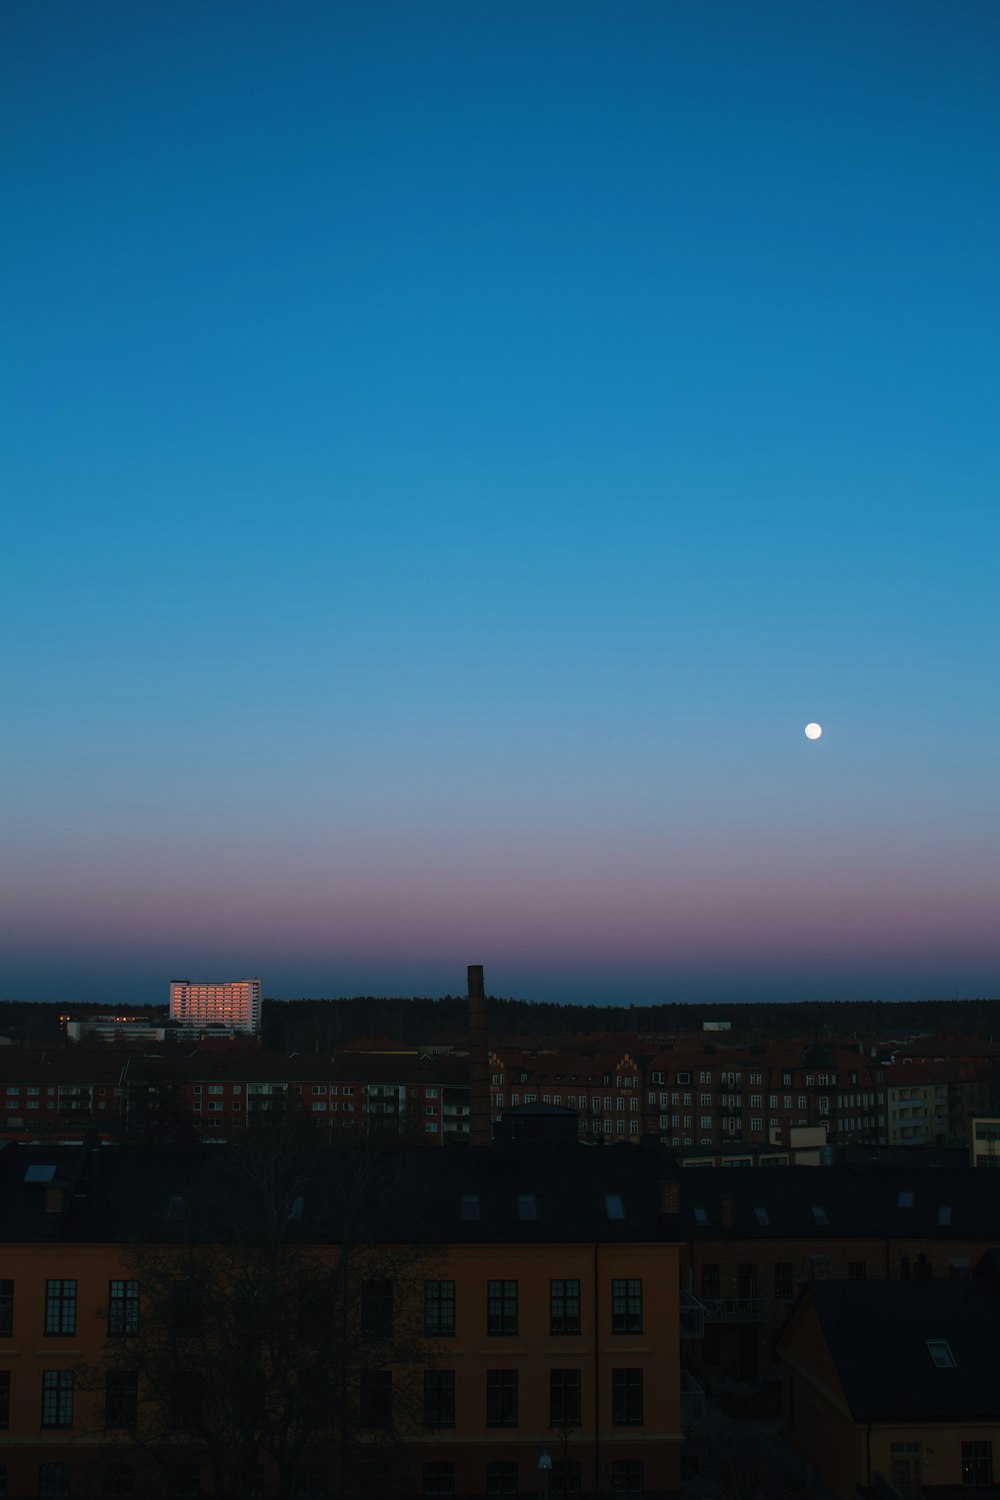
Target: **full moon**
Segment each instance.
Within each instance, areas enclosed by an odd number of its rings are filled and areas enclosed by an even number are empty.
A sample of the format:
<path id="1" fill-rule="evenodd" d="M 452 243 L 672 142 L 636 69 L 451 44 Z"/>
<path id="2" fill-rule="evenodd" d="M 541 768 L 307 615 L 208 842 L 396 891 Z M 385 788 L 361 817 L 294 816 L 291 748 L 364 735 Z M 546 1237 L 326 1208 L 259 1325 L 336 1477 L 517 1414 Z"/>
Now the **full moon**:
<path id="1" fill-rule="evenodd" d="M 823 731 L 821 725 L 815 722 L 811 722 L 805 726 L 804 734 L 810 740 L 818 740 L 822 735 Z"/>

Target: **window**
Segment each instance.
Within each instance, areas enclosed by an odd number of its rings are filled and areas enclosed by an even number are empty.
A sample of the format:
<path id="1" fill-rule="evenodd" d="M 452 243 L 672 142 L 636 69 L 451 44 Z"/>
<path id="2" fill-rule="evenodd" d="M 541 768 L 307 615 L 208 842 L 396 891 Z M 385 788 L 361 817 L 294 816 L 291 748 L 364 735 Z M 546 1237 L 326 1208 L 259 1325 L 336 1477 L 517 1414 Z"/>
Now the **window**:
<path id="1" fill-rule="evenodd" d="M 190 1280 L 178 1280 L 172 1284 L 170 1291 L 170 1311 L 174 1335 L 184 1338 L 198 1337 L 201 1333 L 203 1325 L 203 1308 L 200 1288 L 197 1282 Z"/>
<path id="2" fill-rule="evenodd" d="M 40 1466 L 38 1492 L 39 1500 L 69 1500 L 70 1492 L 70 1467 L 62 1463 L 47 1463 Z"/>
<path id="3" fill-rule="evenodd" d="M 947 1339 L 926 1339 L 926 1345 L 935 1366 L 942 1369 L 956 1367 L 956 1361 Z"/>
<path id="4" fill-rule="evenodd" d="M 428 1497 L 449 1497 L 455 1494 L 454 1466 L 450 1463 L 440 1462 L 426 1463 L 423 1469 L 423 1496 Z"/>
<path id="5" fill-rule="evenodd" d="M 392 1372 L 380 1371 L 363 1371 L 361 1375 L 359 1420 L 361 1428 L 376 1429 L 388 1428 L 391 1424 L 392 1390 Z"/>
<path id="6" fill-rule="evenodd" d="M 171 1380 L 167 1403 L 167 1421 L 171 1431 L 182 1432 L 190 1431 L 197 1427 L 201 1413 L 201 1372 L 192 1368 Z M 195 1495 L 200 1492 L 196 1488 Z"/>
<path id="7" fill-rule="evenodd" d="M 496 1426 L 517 1426 L 518 1414 L 517 1407 L 518 1387 L 516 1370 L 487 1370 L 487 1425 Z"/>
<path id="8" fill-rule="evenodd" d="M 499 1280 L 489 1279 L 488 1284 L 488 1310 L 487 1333 L 491 1335 L 509 1335 L 516 1334 L 518 1329 L 518 1311 L 517 1306 L 518 1284 L 516 1280 Z"/>
<path id="9" fill-rule="evenodd" d="M 864 1261 L 850 1261 L 848 1264 L 848 1279 L 855 1280 L 867 1280 L 867 1263 Z"/>
<path id="10" fill-rule="evenodd" d="M 758 1296 L 756 1263 L 740 1263 L 738 1269 L 738 1296 L 743 1299 L 752 1299 Z"/>
<path id="11" fill-rule="evenodd" d="M 383 1279 L 373 1279 L 365 1283 L 362 1292 L 361 1318 L 363 1336 L 377 1338 L 391 1338 L 393 1327 L 393 1289 L 391 1281 Z"/>
<path id="12" fill-rule="evenodd" d="M 327 1472 L 324 1466 L 303 1465 L 296 1468 L 294 1472 L 294 1486 L 293 1493 L 296 1500 L 320 1500 L 327 1495 Z M 262 1489 L 254 1492 L 260 1494 Z"/>
<path id="13" fill-rule="evenodd" d="M 907 1500 L 915 1500 L 921 1491 L 921 1444 L 894 1442 L 890 1446 L 890 1480 L 900 1496 Z"/>
<path id="14" fill-rule="evenodd" d="M 612 1420 L 615 1425 L 634 1425 L 643 1423 L 643 1372 L 641 1368 L 626 1368 L 612 1370 Z"/>
<path id="15" fill-rule="evenodd" d="M 105 1500 L 132 1500 L 135 1495 L 135 1479 L 134 1470 L 128 1465 L 115 1464 L 107 1467 L 102 1474 L 102 1495 Z"/>
<path id="16" fill-rule="evenodd" d="M 644 1487 L 644 1466 L 642 1460 L 616 1460 L 613 1464 L 613 1494 L 642 1494 Z"/>
<path id="17" fill-rule="evenodd" d="M 45 1336 L 74 1335 L 76 1330 L 76 1294 L 77 1284 L 75 1280 L 60 1280 L 46 1280 Z"/>
<path id="18" fill-rule="evenodd" d="M 962 1485 L 972 1487 L 986 1487 L 992 1484 L 992 1445 L 990 1441 L 962 1442 L 961 1460 L 962 1464 Z"/>
<path id="19" fill-rule="evenodd" d="M 550 1281 L 550 1334 L 555 1335 L 580 1334 L 580 1283 L 578 1279 L 555 1279 Z"/>
<path id="20" fill-rule="evenodd" d="M 140 1289 L 138 1280 L 111 1280 L 109 1286 L 108 1336 L 134 1336 L 139 1332 L 139 1301 Z"/>
<path id="21" fill-rule="evenodd" d="M 550 1374 L 550 1397 L 549 1426 L 557 1429 L 575 1427 L 581 1424 L 581 1381 L 579 1369 L 551 1369 Z"/>
<path id="22" fill-rule="evenodd" d="M 0 1371 L 0 1429 L 5 1429 L 9 1427 L 10 1411 L 11 1373 L 7 1371 Z"/>
<path id="23" fill-rule="evenodd" d="M 790 1300 L 794 1295 L 794 1270 L 793 1263 L 777 1262 L 774 1266 L 774 1297 L 779 1300 Z"/>
<path id="24" fill-rule="evenodd" d="M 390 1492 L 390 1474 L 388 1465 L 380 1462 L 362 1462 L 358 1469 L 358 1494 L 365 1500 L 380 1500 Z"/>
<path id="25" fill-rule="evenodd" d="M 424 1312 L 425 1334 L 432 1336 L 452 1336 L 455 1332 L 455 1280 L 425 1281 L 425 1293 Z"/>
<path id="26" fill-rule="evenodd" d="M 137 1375 L 135 1371 L 108 1371 L 106 1378 L 106 1401 L 105 1424 L 108 1429 L 132 1429 L 136 1425 L 138 1388 Z"/>
<path id="27" fill-rule="evenodd" d="M 14 1288 L 14 1280 L 0 1280 L 0 1336 L 8 1337 L 12 1335 Z"/>
<path id="28" fill-rule="evenodd" d="M 43 1371 L 42 1388 L 42 1416 L 41 1427 L 46 1428 L 68 1428 L 72 1426 L 73 1418 L 74 1376 L 72 1371 L 58 1370 Z"/>
<path id="29" fill-rule="evenodd" d="M 617 1334 L 642 1332 L 642 1279 L 613 1279 L 612 1284 L 612 1333 Z"/>
<path id="30" fill-rule="evenodd" d="M 486 1475 L 486 1495 L 502 1495 L 510 1496 L 517 1495 L 518 1476 L 516 1463 L 508 1461 L 495 1461 L 487 1464 Z"/>
<path id="31" fill-rule="evenodd" d="M 701 1266 L 701 1298 L 717 1299 L 720 1297 L 720 1268 L 718 1264 L 706 1263 Z"/>
<path id="32" fill-rule="evenodd" d="M 425 1370 L 424 1375 L 423 1406 L 423 1426 L 430 1428 L 454 1427 L 455 1423 L 455 1372 L 451 1370 Z"/>
<path id="33" fill-rule="evenodd" d="M 549 1478 L 549 1492 L 551 1496 L 573 1495 L 581 1493 L 581 1471 L 580 1462 L 573 1460 L 565 1460 L 554 1463 Z"/>

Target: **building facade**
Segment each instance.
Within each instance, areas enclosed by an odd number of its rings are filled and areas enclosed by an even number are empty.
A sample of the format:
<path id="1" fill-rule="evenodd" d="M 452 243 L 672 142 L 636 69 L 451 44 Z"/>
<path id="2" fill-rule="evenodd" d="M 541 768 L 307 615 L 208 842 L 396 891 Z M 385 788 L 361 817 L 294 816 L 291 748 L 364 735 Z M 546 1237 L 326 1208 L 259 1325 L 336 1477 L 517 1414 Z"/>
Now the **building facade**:
<path id="1" fill-rule="evenodd" d="M 260 1030 L 261 1004 L 261 979 L 243 979 L 229 982 L 193 982 L 189 980 L 173 980 L 170 986 L 170 1019 L 180 1024 L 196 1026 L 223 1026 L 254 1034 Z"/>

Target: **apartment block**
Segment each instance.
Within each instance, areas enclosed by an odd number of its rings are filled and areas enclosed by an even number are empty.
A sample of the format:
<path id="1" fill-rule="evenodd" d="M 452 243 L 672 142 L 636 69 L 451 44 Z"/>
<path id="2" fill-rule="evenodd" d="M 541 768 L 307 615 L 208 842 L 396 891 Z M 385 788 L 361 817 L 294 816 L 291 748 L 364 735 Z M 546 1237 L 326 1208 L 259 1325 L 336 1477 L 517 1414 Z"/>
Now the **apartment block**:
<path id="1" fill-rule="evenodd" d="M 170 985 L 170 1017 L 172 1021 L 187 1026 L 222 1026 L 253 1034 L 260 1030 L 262 988 L 260 979 L 244 979 L 236 981 L 196 982 L 186 979 L 172 981 Z"/>

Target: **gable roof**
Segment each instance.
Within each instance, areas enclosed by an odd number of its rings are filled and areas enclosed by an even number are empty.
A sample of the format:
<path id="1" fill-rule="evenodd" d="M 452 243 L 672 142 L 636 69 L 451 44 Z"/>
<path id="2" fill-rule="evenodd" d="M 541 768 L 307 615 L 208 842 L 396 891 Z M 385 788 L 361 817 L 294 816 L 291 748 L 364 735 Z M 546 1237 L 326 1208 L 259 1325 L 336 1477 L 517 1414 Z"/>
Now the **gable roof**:
<path id="1" fill-rule="evenodd" d="M 979 1420 L 997 1420 L 996 1351 L 1000 1344 L 1000 1298 L 988 1279 L 977 1277 L 935 1281 L 811 1282 L 802 1295 L 812 1303 L 853 1417 L 864 1422 Z M 927 1341 L 945 1341 L 955 1363 L 943 1367 L 935 1362 Z"/>

